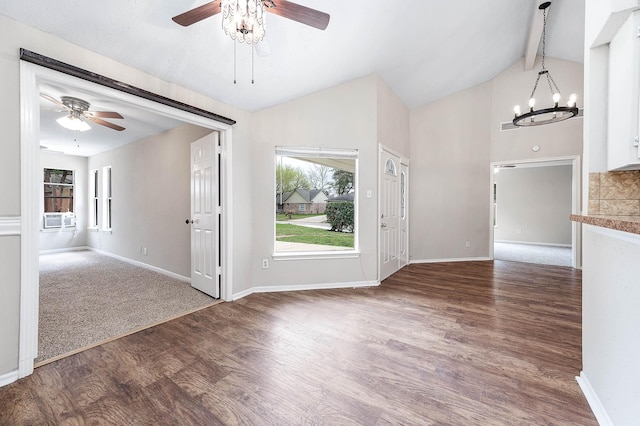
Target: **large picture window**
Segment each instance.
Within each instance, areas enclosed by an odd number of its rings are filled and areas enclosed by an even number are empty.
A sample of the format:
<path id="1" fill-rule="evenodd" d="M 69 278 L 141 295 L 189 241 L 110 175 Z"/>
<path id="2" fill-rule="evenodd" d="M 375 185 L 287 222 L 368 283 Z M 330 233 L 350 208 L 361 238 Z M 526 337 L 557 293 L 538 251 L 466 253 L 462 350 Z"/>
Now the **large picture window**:
<path id="1" fill-rule="evenodd" d="M 317 148 L 302 148 L 280 147 L 276 149 L 275 206 L 275 253 L 352 252 L 357 249 L 356 205 L 357 201 L 356 179 L 357 173 L 357 150 Z"/>

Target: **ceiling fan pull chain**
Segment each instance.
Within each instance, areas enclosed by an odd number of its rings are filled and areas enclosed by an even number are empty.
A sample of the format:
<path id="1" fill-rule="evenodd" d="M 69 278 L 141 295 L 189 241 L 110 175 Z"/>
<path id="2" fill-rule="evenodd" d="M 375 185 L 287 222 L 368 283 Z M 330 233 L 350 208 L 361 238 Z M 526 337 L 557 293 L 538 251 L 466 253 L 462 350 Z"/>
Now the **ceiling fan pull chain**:
<path id="1" fill-rule="evenodd" d="M 254 84 L 254 55 L 255 49 L 253 44 L 250 44 L 251 48 L 251 67 L 252 65 L 251 72 L 252 78 L 251 83 Z"/>
<path id="2" fill-rule="evenodd" d="M 236 50 L 237 42 L 238 41 L 234 40 L 234 84 L 236 84 L 236 69 L 237 57 Z"/>

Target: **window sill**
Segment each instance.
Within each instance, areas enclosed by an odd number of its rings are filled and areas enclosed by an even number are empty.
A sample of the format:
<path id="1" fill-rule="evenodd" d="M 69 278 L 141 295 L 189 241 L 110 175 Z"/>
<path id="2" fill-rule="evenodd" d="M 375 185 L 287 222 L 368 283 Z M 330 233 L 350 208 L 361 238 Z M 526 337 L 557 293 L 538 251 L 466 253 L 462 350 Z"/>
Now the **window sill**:
<path id="1" fill-rule="evenodd" d="M 59 227 L 61 228 L 42 228 L 39 232 L 46 233 L 69 232 L 74 232 L 78 230 L 78 228 L 76 227 L 63 227 L 65 228 Z"/>
<path id="2" fill-rule="evenodd" d="M 110 234 L 112 234 L 112 229 L 110 228 L 108 229 L 103 229 L 99 230 L 103 233 Z"/>
<path id="3" fill-rule="evenodd" d="M 361 253 L 357 251 L 320 251 L 316 252 L 298 252 L 276 253 L 272 254 L 273 261 L 307 260 L 341 259 L 359 258 Z"/>
<path id="4" fill-rule="evenodd" d="M 99 230 L 99 228 L 95 227 L 89 227 L 88 226 L 87 231 L 92 232 L 98 232 Z"/>

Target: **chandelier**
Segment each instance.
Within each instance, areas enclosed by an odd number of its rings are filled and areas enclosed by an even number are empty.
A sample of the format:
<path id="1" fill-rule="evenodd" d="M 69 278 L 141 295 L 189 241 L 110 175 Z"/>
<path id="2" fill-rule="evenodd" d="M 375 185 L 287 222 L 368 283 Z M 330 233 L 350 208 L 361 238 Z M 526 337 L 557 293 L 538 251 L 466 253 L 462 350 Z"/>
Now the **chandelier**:
<path id="1" fill-rule="evenodd" d="M 578 108 L 576 105 L 576 94 L 571 94 L 567 102 L 567 106 L 559 106 L 561 95 L 557 85 L 551 76 L 550 72 L 545 68 L 546 28 L 547 9 L 552 3 L 548 1 L 540 4 L 539 9 L 543 11 L 542 55 L 541 69 L 538 73 L 536 81 L 528 101 L 529 111 L 522 114 L 519 104 L 514 107 L 515 116 L 512 123 L 516 126 L 534 126 L 553 123 L 565 120 L 573 117 L 578 114 Z M 542 75 L 545 77 L 551 93 L 554 106 L 545 108 L 534 109 L 536 103 L 535 94 Z"/>
<path id="2" fill-rule="evenodd" d="M 222 25 L 223 31 L 234 40 L 251 44 L 257 43 L 263 39 L 265 34 L 265 16 L 263 0 L 222 0 L 221 5 L 223 18 Z"/>

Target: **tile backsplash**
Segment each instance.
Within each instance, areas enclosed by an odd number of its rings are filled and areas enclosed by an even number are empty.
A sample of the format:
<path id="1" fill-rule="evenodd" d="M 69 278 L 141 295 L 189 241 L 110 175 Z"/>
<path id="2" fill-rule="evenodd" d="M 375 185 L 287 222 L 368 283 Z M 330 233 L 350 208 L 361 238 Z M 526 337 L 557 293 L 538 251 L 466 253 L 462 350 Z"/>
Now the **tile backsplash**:
<path id="1" fill-rule="evenodd" d="M 636 216 L 640 215 L 640 170 L 594 173 L 589 173 L 589 197 L 588 214 L 593 215 L 622 216 Z"/>

